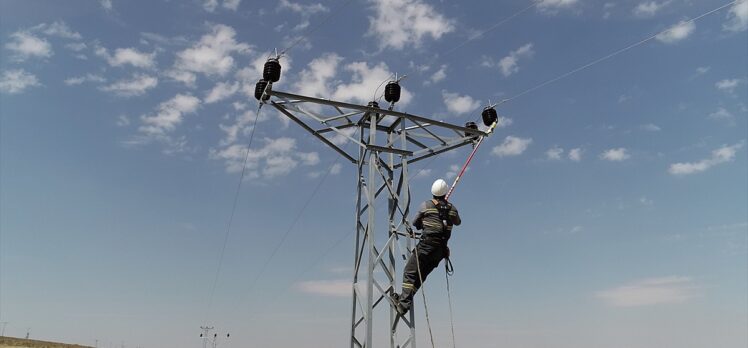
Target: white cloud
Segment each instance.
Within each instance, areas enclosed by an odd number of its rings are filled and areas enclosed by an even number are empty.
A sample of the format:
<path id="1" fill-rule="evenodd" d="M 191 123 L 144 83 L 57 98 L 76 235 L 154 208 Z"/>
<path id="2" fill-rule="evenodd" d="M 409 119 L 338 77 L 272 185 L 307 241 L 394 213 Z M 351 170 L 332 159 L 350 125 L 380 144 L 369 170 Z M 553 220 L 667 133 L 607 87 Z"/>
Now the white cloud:
<path id="1" fill-rule="evenodd" d="M 616 5 L 617 4 L 610 2 L 603 4 L 603 19 L 609 19 L 612 14 L 612 10 Z"/>
<path id="2" fill-rule="evenodd" d="M 182 83 L 189 87 L 194 87 L 196 82 L 197 76 L 193 73 L 188 71 L 172 69 L 165 72 L 164 75 L 174 80 Z"/>
<path id="3" fill-rule="evenodd" d="M 327 7 L 320 3 L 314 3 L 306 5 L 304 4 L 292 2 L 288 0 L 280 0 L 277 9 L 280 10 L 287 9 L 299 14 L 314 14 L 324 12 L 328 12 L 329 10 Z"/>
<path id="4" fill-rule="evenodd" d="M 558 10 L 563 8 L 567 8 L 571 7 L 577 3 L 578 3 L 578 0 L 537 0 L 536 3 L 537 8 L 543 12 L 554 12 Z"/>
<path id="5" fill-rule="evenodd" d="M 299 154 L 299 159 L 301 163 L 308 166 L 312 166 L 317 164 L 320 162 L 320 158 L 318 153 L 316 152 L 312 152 L 308 153 L 303 153 Z"/>
<path id="6" fill-rule="evenodd" d="M 194 113 L 198 108 L 201 100 L 191 95 L 178 94 L 174 97 L 164 102 L 160 103 L 155 114 L 141 116 L 141 120 L 143 124 L 139 127 L 139 131 L 147 135 L 158 137 L 163 136 L 175 130 L 178 125 L 182 122 L 185 114 Z"/>
<path id="7" fill-rule="evenodd" d="M 610 149 L 603 152 L 600 156 L 600 158 L 605 160 L 618 162 L 626 160 L 630 158 L 628 151 L 624 148 L 616 148 L 614 149 Z"/>
<path id="8" fill-rule="evenodd" d="M 221 6 L 226 9 L 234 11 L 237 11 L 240 4 L 242 0 L 222 0 Z M 215 12 L 215 11 L 219 5 L 219 0 L 203 0 L 202 7 L 208 12 Z"/>
<path id="9" fill-rule="evenodd" d="M 296 288 L 300 291 L 308 294 L 335 297 L 348 297 L 352 296 L 352 283 L 348 280 L 318 280 L 316 281 L 304 281 L 296 284 Z"/>
<path id="10" fill-rule="evenodd" d="M 209 33 L 202 36 L 200 40 L 191 47 L 177 53 L 177 59 L 174 66 L 177 70 L 195 73 L 201 73 L 209 76 L 224 75 L 233 69 L 234 63 L 233 53 L 238 53 L 245 54 L 250 53 L 251 47 L 245 43 L 240 43 L 235 40 L 236 32 L 233 28 L 222 24 L 212 25 Z"/>
<path id="11" fill-rule="evenodd" d="M 151 68 L 155 66 L 155 52 L 151 53 L 145 53 L 133 48 L 117 48 L 114 53 L 114 55 L 110 55 L 107 49 L 102 47 L 95 47 L 95 54 L 107 60 L 109 65 L 117 67 L 124 65 L 129 65 L 140 68 Z"/>
<path id="12" fill-rule="evenodd" d="M 299 79 L 293 88 L 299 94 L 316 97 L 328 97 L 332 94 L 331 90 L 332 88 L 330 84 L 332 79 L 336 76 L 339 63 L 342 61 L 343 58 L 334 53 L 326 53 L 310 62 L 307 67 L 299 73 Z"/>
<path id="13" fill-rule="evenodd" d="M 227 146 L 233 144 L 237 141 L 239 135 L 247 136 L 251 130 L 251 126 L 254 122 L 257 114 L 252 110 L 247 110 L 236 117 L 235 122 L 231 125 L 227 126 L 222 124 L 218 127 L 225 133 L 225 137 L 221 141 L 219 145 L 222 146 Z M 257 123 L 262 122 L 268 119 L 267 113 L 261 113 L 260 118 L 256 120 Z"/>
<path id="14" fill-rule="evenodd" d="M 296 140 L 292 138 L 283 137 L 275 139 L 266 138 L 264 147 L 258 148 L 252 148 L 247 155 L 247 146 L 243 144 L 234 144 L 219 150 L 212 150 L 210 155 L 212 159 L 224 160 L 227 172 L 233 173 L 240 172 L 246 155 L 247 161 L 246 166 L 247 170 L 246 178 L 272 178 L 286 175 L 293 171 L 299 164 L 309 166 L 316 165 L 319 161 L 318 155 L 314 152 L 305 153 L 297 150 Z"/>
<path id="15" fill-rule="evenodd" d="M 424 85 L 434 84 L 443 80 L 447 77 L 446 71 L 447 65 L 441 65 L 440 69 L 435 72 L 431 75 L 429 79 L 424 82 Z"/>
<path id="16" fill-rule="evenodd" d="M 456 177 L 459 172 L 461 168 L 459 165 L 453 164 L 454 165 L 450 165 L 449 169 L 445 175 L 445 179 L 446 177 L 448 180 L 453 178 Z M 430 175 L 430 170 L 429 173 Z"/>
<path id="17" fill-rule="evenodd" d="M 499 157 L 514 156 L 522 154 L 529 146 L 532 142 L 532 138 L 522 138 L 511 136 L 507 136 L 503 142 L 503 143 L 493 148 L 492 153 L 493 154 Z"/>
<path id="18" fill-rule="evenodd" d="M 370 22 L 369 35 L 373 35 L 378 39 L 380 48 L 402 49 L 409 45 L 420 46 L 426 37 L 438 40 L 445 34 L 454 30 L 453 21 L 447 18 L 435 10 L 433 6 L 420 0 L 370 0 L 373 5 L 376 15 L 369 18 Z"/>
<path id="19" fill-rule="evenodd" d="M 342 169 L 342 164 L 338 163 L 336 163 L 331 167 L 330 172 L 330 174 L 335 175 L 337 175 L 341 173 Z"/>
<path id="20" fill-rule="evenodd" d="M 188 44 L 189 40 L 182 36 L 169 37 L 162 35 L 150 32 L 140 32 L 141 39 L 141 43 L 149 45 L 177 46 L 184 46 Z"/>
<path id="21" fill-rule="evenodd" d="M 514 51 L 510 52 L 510 54 L 502 59 L 498 62 L 498 66 L 505 77 L 507 77 L 519 71 L 518 62 L 519 64 L 520 59 L 532 57 L 534 53 L 532 43 L 528 43 Z"/>
<path id="22" fill-rule="evenodd" d="M 652 123 L 648 123 L 650 124 L 645 124 L 641 126 L 641 129 L 645 131 L 652 132 L 657 132 L 661 130 L 662 129 L 658 126 Z"/>
<path id="23" fill-rule="evenodd" d="M 718 110 L 708 115 L 708 118 L 711 119 L 719 121 L 724 121 L 728 123 L 730 125 L 734 125 L 735 123 L 735 116 L 730 112 L 724 108 L 719 106 Z"/>
<path id="24" fill-rule="evenodd" d="M 239 90 L 239 83 L 237 82 L 232 83 L 224 82 L 219 82 L 209 91 L 204 99 L 205 103 L 208 104 L 214 103 L 223 100 L 232 96 Z"/>
<path id="25" fill-rule="evenodd" d="M 725 91 L 729 93 L 733 93 L 736 88 L 740 85 L 742 81 L 739 79 L 725 79 L 718 81 L 715 85 L 716 88 L 722 91 Z"/>
<path id="26" fill-rule="evenodd" d="M 652 17 L 663 8 L 667 6 L 671 1 L 656 2 L 658 1 L 644 1 L 646 2 L 639 3 L 633 10 L 634 15 L 638 17 Z"/>
<path id="27" fill-rule="evenodd" d="M 65 22 L 61 21 L 56 21 L 50 24 L 43 23 L 33 28 L 32 30 L 37 30 L 48 36 L 53 36 L 71 40 L 81 40 L 82 36 L 77 32 L 73 31 Z"/>
<path id="28" fill-rule="evenodd" d="M 582 158 L 582 156 L 583 150 L 580 148 L 574 148 L 570 150 L 568 154 L 569 159 L 575 162 L 580 162 Z"/>
<path id="29" fill-rule="evenodd" d="M 119 48 L 115 50 L 115 54 L 108 60 L 110 65 L 115 66 L 119 66 L 127 64 L 141 68 L 150 68 L 154 66 L 155 53 L 144 53 L 132 48 Z"/>
<path id="30" fill-rule="evenodd" d="M 654 205 L 654 201 L 650 199 L 645 196 L 642 196 L 639 201 L 642 205 L 650 207 Z"/>
<path id="31" fill-rule="evenodd" d="M 692 21 L 688 21 L 684 20 L 657 35 L 656 39 L 664 43 L 668 44 L 675 43 L 684 39 L 691 35 L 695 29 L 695 23 Z"/>
<path id="32" fill-rule="evenodd" d="M 5 47 L 13 52 L 13 57 L 15 60 L 22 61 L 30 57 L 47 58 L 53 55 L 51 44 L 46 40 L 36 36 L 26 31 L 19 31 L 10 35 L 11 39 L 5 45 Z"/>
<path id="33" fill-rule="evenodd" d="M 237 11 L 239 7 L 242 0 L 224 0 L 222 6 L 226 9 L 234 11 Z"/>
<path id="34" fill-rule="evenodd" d="M 711 70 L 711 66 L 706 66 L 702 67 L 698 67 L 696 70 L 696 76 L 705 74 Z"/>
<path id="35" fill-rule="evenodd" d="M 733 31 L 735 32 L 748 30 L 748 0 L 744 0 L 738 2 L 733 5 L 728 14 L 728 22 L 723 25 L 723 29 L 727 31 Z"/>
<path id="36" fill-rule="evenodd" d="M 497 125 L 496 128 L 504 128 L 510 126 L 512 123 L 513 125 L 513 119 L 501 116 L 499 116 L 497 121 Z"/>
<path id="37" fill-rule="evenodd" d="M 100 0 L 100 4 L 103 9 L 108 12 L 109 10 L 110 12 L 113 8 L 113 5 L 112 0 Z"/>
<path id="38" fill-rule="evenodd" d="M 725 145 L 713 151 L 710 157 L 696 162 L 687 162 L 671 164 L 668 170 L 670 174 L 677 175 L 685 175 L 703 172 L 716 165 L 733 161 L 738 150 L 743 147 L 743 142 L 729 146 Z"/>
<path id="39" fill-rule="evenodd" d="M 129 125 L 130 125 L 131 121 L 130 120 L 126 115 L 122 114 L 123 115 L 119 115 L 116 122 L 116 125 L 120 127 L 125 127 Z"/>
<path id="40" fill-rule="evenodd" d="M 553 160 L 561 160 L 564 152 L 564 149 L 557 146 L 555 146 L 546 151 L 546 155 L 548 159 Z"/>
<path id="41" fill-rule="evenodd" d="M 18 94 L 23 92 L 27 89 L 32 87 L 41 86 L 35 75 L 29 73 L 22 69 L 15 69 L 13 70 L 9 70 L 3 71 L 2 77 L 0 77 L 0 92 L 11 94 Z"/>
<path id="42" fill-rule="evenodd" d="M 81 42 L 75 42 L 73 43 L 69 43 L 65 45 L 66 48 L 70 50 L 75 52 L 79 52 L 84 50 L 88 47 L 85 43 Z"/>
<path id="43" fill-rule="evenodd" d="M 307 5 L 286 0 L 282 0 L 278 3 L 277 10 L 279 12 L 285 10 L 289 10 L 301 16 L 302 21 L 293 28 L 294 31 L 300 31 L 306 29 L 310 24 L 309 18 L 313 15 L 318 13 L 329 12 L 329 9 L 321 3 L 311 3 Z"/>
<path id="44" fill-rule="evenodd" d="M 385 63 L 380 63 L 370 68 L 366 62 L 354 62 L 345 66 L 343 69 L 352 73 L 351 83 L 338 85 L 333 94 L 333 99 L 344 101 L 353 101 L 361 103 L 367 103 L 374 98 L 373 93 L 382 82 L 388 80 L 393 76 Z M 401 91 L 401 98 L 397 105 L 403 106 L 407 106 L 412 98 L 412 94 L 404 86 Z"/>
<path id="45" fill-rule="evenodd" d="M 102 91 L 111 92 L 117 95 L 126 97 L 143 95 L 149 90 L 156 87 L 158 83 L 158 79 L 159 78 L 143 74 L 135 74 L 129 79 L 121 80 L 100 88 Z"/>
<path id="46" fill-rule="evenodd" d="M 235 102 L 231 104 L 236 111 L 242 111 L 246 109 L 248 105 L 245 103 L 239 102 Z"/>
<path id="47" fill-rule="evenodd" d="M 696 296 L 695 291 L 695 287 L 691 278 L 687 277 L 671 276 L 659 278 L 645 279 L 633 282 L 629 284 L 596 293 L 596 296 L 601 299 L 610 306 L 619 307 L 629 307 L 646 306 L 664 304 L 676 304 L 683 303 Z"/>
<path id="48" fill-rule="evenodd" d="M 447 107 L 448 111 L 455 114 L 460 115 L 472 112 L 481 106 L 481 101 L 473 99 L 471 96 L 467 95 L 462 96 L 456 93 L 452 93 L 442 90 L 442 95 L 444 103 Z"/>
<path id="49" fill-rule="evenodd" d="M 204 0 L 203 3 L 203 7 L 206 11 L 210 12 L 214 12 L 216 9 L 219 3 L 218 4 L 218 0 Z"/>
<path id="50" fill-rule="evenodd" d="M 430 177 L 433 171 L 432 170 L 432 169 L 423 168 L 415 172 L 415 176 L 413 178 L 414 180 L 417 179 Z"/>
<path id="51" fill-rule="evenodd" d="M 344 134 L 334 133 L 330 133 L 331 135 L 327 137 L 333 144 L 340 146 L 347 144 L 351 140 L 347 137 L 357 138 L 353 134 L 357 133 L 357 128 L 349 128 L 343 129 L 340 131 Z"/>
<path id="52" fill-rule="evenodd" d="M 69 86 L 79 85 L 86 82 L 90 82 L 101 83 L 106 82 L 105 78 L 99 75 L 89 73 L 83 76 L 76 77 L 72 77 L 65 80 L 64 79 L 64 83 Z"/>

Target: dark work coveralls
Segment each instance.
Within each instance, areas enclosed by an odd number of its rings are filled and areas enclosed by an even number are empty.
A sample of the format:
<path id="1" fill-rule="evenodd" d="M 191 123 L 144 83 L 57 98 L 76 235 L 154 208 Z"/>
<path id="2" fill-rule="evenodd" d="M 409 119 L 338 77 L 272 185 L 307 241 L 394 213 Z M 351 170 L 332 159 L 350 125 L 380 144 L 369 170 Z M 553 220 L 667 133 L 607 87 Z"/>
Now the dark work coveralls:
<path id="1" fill-rule="evenodd" d="M 425 281 L 427 276 L 437 267 L 441 260 L 448 256 L 447 243 L 451 235 L 453 225 L 461 225 L 461 220 L 457 210 L 452 204 L 445 201 L 443 197 L 437 197 L 433 199 L 422 203 L 413 221 L 413 226 L 422 231 L 421 239 L 415 250 L 410 256 L 404 269 L 402 291 L 397 299 L 403 313 L 411 309 L 413 297 L 421 286 L 418 269 L 420 264 L 420 276 Z"/>

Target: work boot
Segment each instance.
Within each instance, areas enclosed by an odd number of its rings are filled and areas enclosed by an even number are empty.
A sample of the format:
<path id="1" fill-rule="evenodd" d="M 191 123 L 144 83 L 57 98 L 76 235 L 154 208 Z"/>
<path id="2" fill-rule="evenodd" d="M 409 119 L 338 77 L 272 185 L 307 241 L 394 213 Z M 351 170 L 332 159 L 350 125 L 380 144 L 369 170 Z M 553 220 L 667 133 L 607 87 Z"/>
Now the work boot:
<path id="1" fill-rule="evenodd" d="M 397 302 L 397 307 L 398 313 L 402 314 L 400 315 L 405 315 L 410 309 L 412 305 L 412 301 L 413 295 L 410 291 L 404 291 L 399 297 L 398 301 Z"/>
<path id="2" fill-rule="evenodd" d="M 393 291 L 389 295 L 392 303 L 395 309 L 399 315 L 403 316 L 407 313 L 407 309 L 400 302 L 400 298 L 402 297 Z"/>

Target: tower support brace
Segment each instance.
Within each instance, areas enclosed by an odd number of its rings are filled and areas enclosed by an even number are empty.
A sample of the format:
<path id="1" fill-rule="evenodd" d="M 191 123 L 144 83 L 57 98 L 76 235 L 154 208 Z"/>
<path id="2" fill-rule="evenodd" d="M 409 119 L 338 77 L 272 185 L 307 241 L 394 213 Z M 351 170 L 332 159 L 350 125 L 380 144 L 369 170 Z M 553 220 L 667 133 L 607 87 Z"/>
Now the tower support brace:
<path id="1" fill-rule="evenodd" d="M 406 316 L 398 318 L 389 294 L 396 291 L 399 272 L 412 252 L 418 237 L 409 235 L 407 226 L 411 200 L 409 186 L 409 164 L 473 143 L 480 136 L 486 136 L 485 132 L 423 117 L 387 109 L 381 109 L 372 104 L 366 106 L 298 95 L 269 89 L 266 93 L 272 97 L 267 103 L 356 166 L 357 170 L 354 261 L 352 280 L 352 305 L 350 335 L 350 348 L 375 348 L 374 340 L 388 336 L 390 348 L 416 348 L 414 311 L 410 311 Z M 347 143 L 356 144 L 356 151 L 348 153 L 342 146 Z M 384 343 L 378 342 L 376 346 L 381 347 Z"/>

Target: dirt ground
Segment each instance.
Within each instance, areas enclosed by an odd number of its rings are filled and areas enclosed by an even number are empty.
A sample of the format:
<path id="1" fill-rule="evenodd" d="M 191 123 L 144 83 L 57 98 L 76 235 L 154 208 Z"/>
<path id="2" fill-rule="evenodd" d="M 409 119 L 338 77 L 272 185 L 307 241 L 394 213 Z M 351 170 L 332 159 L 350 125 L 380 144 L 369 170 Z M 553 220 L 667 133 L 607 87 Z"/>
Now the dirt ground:
<path id="1" fill-rule="evenodd" d="M 90 346 L 86 346 L 42 341 L 7 337 L 0 337 L 0 348 L 91 348 Z"/>

